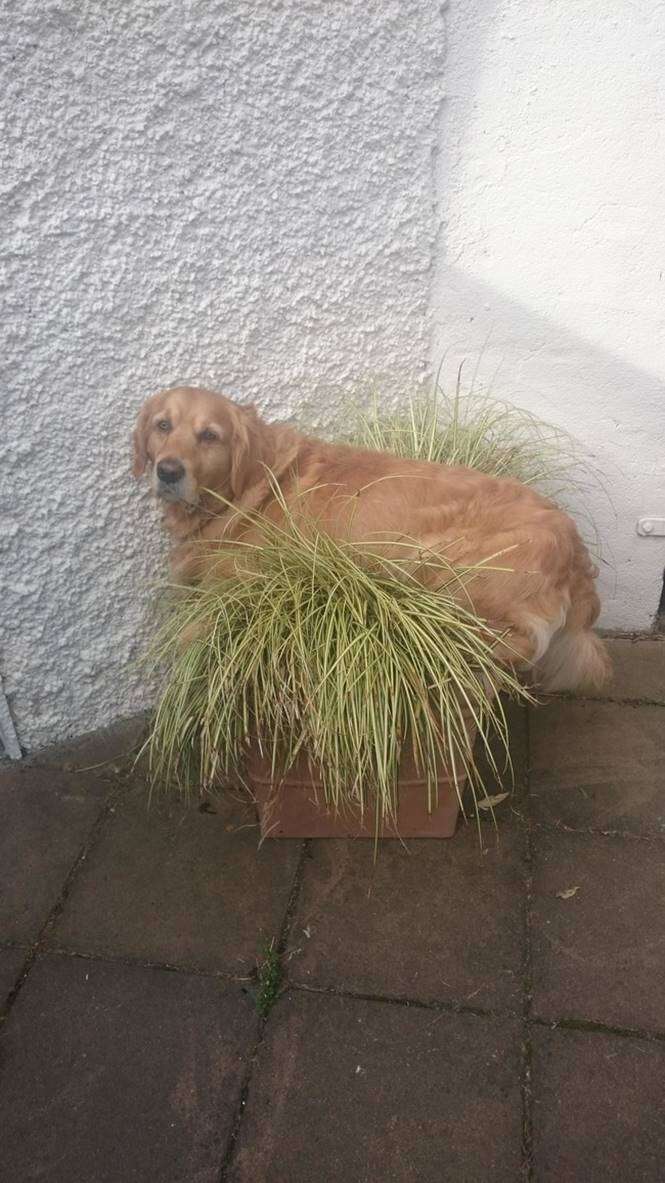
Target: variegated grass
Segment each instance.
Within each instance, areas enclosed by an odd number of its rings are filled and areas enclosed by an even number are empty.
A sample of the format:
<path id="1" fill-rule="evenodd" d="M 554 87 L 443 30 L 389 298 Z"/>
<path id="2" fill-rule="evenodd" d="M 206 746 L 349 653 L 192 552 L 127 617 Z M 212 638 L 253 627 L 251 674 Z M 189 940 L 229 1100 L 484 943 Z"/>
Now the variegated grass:
<path id="1" fill-rule="evenodd" d="M 391 452 L 402 457 L 473 468 L 492 476 L 514 478 L 562 502 L 574 491 L 584 487 L 587 472 L 583 474 L 579 447 L 563 430 L 546 423 L 527 411 L 479 392 L 463 393 L 459 375 L 456 389 L 451 394 L 436 384 L 432 390 L 411 395 L 396 411 L 386 410 L 385 403 L 376 392 L 372 392 L 367 405 L 355 401 L 349 411 L 353 424 L 349 437 L 359 446 Z"/>
<path id="2" fill-rule="evenodd" d="M 479 765 L 469 740 L 470 720 L 476 726 L 487 766 L 496 775 L 509 764 L 508 731 L 502 693 L 528 700 L 528 693 L 497 655 L 507 640 L 475 615 L 466 588 L 480 567 L 456 568 L 441 554 L 428 554 L 419 560 L 381 557 L 380 549 L 336 540 L 290 514 L 285 505 L 282 526 L 255 518 L 261 537 L 257 544 L 220 543 L 224 572 L 202 586 L 182 591 L 165 623 L 154 650 L 155 660 L 170 667 L 148 744 L 152 784 L 177 786 L 185 795 L 229 779 L 242 778 L 247 744 L 258 740 L 270 759 L 277 782 L 303 752 L 321 772 L 323 804 L 334 812 L 355 806 L 375 817 L 377 832 L 384 821 L 396 823 L 398 773 L 402 751 L 408 745 L 425 780 L 429 808 L 435 805 L 438 775 L 448 769 L 460 794 L 466 778 L 475 797 L 483 795 Z M 422 586 L 422 564 L 437 565 L 440 585 L 435 591 Z M 490 740 L 498 736 L 501 759 Z M 501 555 L 487 562 L 500 565 Z"/>

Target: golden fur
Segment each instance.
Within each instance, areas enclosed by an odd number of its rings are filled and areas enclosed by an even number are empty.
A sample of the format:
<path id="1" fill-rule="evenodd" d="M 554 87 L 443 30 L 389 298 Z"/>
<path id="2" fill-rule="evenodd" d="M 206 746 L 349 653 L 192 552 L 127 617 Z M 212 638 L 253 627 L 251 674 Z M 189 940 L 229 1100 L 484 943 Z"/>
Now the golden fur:
<path id="1" fill-rule="evenodd" d="M 534 668 L 537 680 L 548 690 L 600 686 L 610 675 L 609 659 L 600 639 L 590 631 L 601 606 L 593 583 L 597 573 L 570 517 L 540 494 L 512 479 L 497 479 L 470 469 L 400 459 L 390 454 L 323 442 L 303 435 L 288 426 L 264 423 L 252 407 L 238 406 L 220 394 L 187 386 L 161 392 L 146 401 L 134 431 L 134 473 L 138 477 L 151 465 L 154 492 L 165 499 L 164 524 L 174 540 L 172 571 L 179 581 L 198 582 L 212 563 L 209 542 L 248 533 L 247 523 L 231 509 L 225 512 L 207 490 L 215 491 L 239 510 L 256 511 L 277 521 L 283 512 L 266 472 L 271 471 L 289 508 L 313 516 L 322 529 L 340 537 L 385 544 L 413 542 L 414 558 L 423 551 L 443 552 L 449 561 L 471 565 L 487 559 L 510 570 L 485 569 L 466 586 L 477 613 L 496 628 L 509 630 L 504 660 L 520 668 Z M 422 567 L 424 580 L 435 581 L 435 568 Z M 179 479 L 168 486 L 159 478 L 157 465 L 168 480 Z"/>

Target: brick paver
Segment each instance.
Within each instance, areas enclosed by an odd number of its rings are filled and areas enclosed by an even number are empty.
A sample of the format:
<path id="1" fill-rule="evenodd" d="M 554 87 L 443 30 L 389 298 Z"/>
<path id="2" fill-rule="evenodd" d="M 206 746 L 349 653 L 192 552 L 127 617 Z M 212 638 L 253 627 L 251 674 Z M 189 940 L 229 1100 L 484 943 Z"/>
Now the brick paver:
<path id="1" fill-rule="evenodd" d="M 7 997 L 13 988 L 20 971 L 26 959 L 27 949 L 19 948 L 0 948 L 0 1012 Z"/>
<path id="2" fill-rule="evenodd" d="M 375 863 L 367 842 L 317 840 L 310 847 L 292 933 L 289 954 L 289 976 L 296 982 L 428 1000 L 457 1000 L 492 1009 L 498 1007 L 519 1010 L 522 989 L 524 906 L 524 837 L 505 806 L 497 815 L 498 832 L 488 822 L 482 825 L 482 847 L 473 821 L 460 829 L 452 841 L 385 842 Z M 470 926 L 475 938 L 469 940 Z"/>
<path id="3" fill-rule="evenodd" d="M 520 1036 L 519 1023 L 353 999 L 322 997 L 299 993 L 280 1001 L 260 1052 L 231 1177 L 234 1183 L 290 1183 L 295 1179 L 329 1183 L 371 1181 L 465 1180 L 471 1183 L 519 1177 L 521 1132 L 519 1082 Z"/>
<path id="4" fill-rule="evenodd" d="M 609 642 L 614 670 L 613 679 L 601 696 L 618 700 L 651 701 L 665 704 L 665 634 L 654 636 L 639 636 L 632 638 L 613 639 Z"/>
<path id="5" fill-rule="evenodd" d="M 145 791 L 138 788 L 118 805 L 98 845 L 86 861 L 49 939 L 50 945 L 96 953 L 129 956 L 243 975 L 253 968 L 260 940 L 278 936 L 302 844 L 292 841 L 266 843 L 257 851 L 258 831 L 254 815 L 236 797 L 219 800 L 205 810 L 157 800 L 147 809 Z"/>
<path id="6" fill-rule="evenodd" d="M 26 941 L 35 938 L 57 900 L 74 860 L 83 847 L 102 809 L 109 791 L 109 784 L 92 774 L 80 774 L 49 769 L 8 766 L 0 774 L 0 940 Z"/>
<path id="7" fill-rule="evenodd" d="M 531 810 L 534 820 L 582 829 L 613 830 L 665 835 L 665 762 L 663 758 L 663 707 L 649 705 L 635 706 L 604 702 L 577 701 L 573 702 L 551 702 L 531 716 L 530 785 Z"/>
<path id="8" fill-rule="evenodd" d="M 571 1179 L 599 1183 L 623 1179 L 627 1183 L 662 1183 L 665 1158 L 665 1044 L 598 1033 L 539 1029 L 534 1032 L 534 1060 L 533 1069 L 535 1178 L 541 1183 L 562 1183 Z"/>
<path id="9" fill-rule="evenodd" d="M 216 1182 L 224 1146 L 232 1127 L 247 1059 L 255 1037 L 256 1017 L 246 996 L 213 979 L 67 957 L 53 956 L 38 960 L 16 1002 L 3 1039 L 3 1064 L 0 1092 L 1 1129 L 0 1178 L 8 1183 L 44 1178 L 49 1183 L 124 1183 L 129 1180 Z"/>
<path id="10" fill-rule="evenodd" d="M 572 1016 L 618 1026 L 665 1030 L 665 842 L 566 833 L 536 834 L 534 860 L 533 953 L 534 1010 L 546 1018 Z M 575 889 L 575 894 L 563 899 L 561 895 Z"/>
<path id="11" fill-rule="evenodd" d="M 201 809 L 163 802 L 147 814 L 139 772 L 128 773 L 140 726 L 89 738 L 0 773 L 0 1183 L 122 1181 L 138 1183 L 287 1183 L 479 1180 L 585 1183 L 662 1179 L 665 1156 L 665 825 L 665 645 L 662 640 L 613 641 L 618 670 L 613 689 L 600 700 L 553 700 L 528 714 L 511 712 L 518 788 L 497 810 L 498 839 L 484 818 L 482 843 L 471 826 L 449 842 L 384 843 L 375 864 L 369 842 L 258 842 L 252 815 L 233 798 Z M 257 966 L 267 936 L 282 970 L 282 994 L 264 1019 L 257 1014 Z"/>
<path id="12" fill-rule="evenodd" d="M 125 775 L 131 772 L 134 766 L 141 763 L 140 755 L 148 725 L 148 713 L 116 723 L 113 727 L 89 733 L 81 737 L 69 739 L 33 754 L 26 760 L 27 765 L 60 769 L 67 771 L 82 770 L 86 772 L 94 772 L 96 776 L 112 779 L 121 774 Z"/>

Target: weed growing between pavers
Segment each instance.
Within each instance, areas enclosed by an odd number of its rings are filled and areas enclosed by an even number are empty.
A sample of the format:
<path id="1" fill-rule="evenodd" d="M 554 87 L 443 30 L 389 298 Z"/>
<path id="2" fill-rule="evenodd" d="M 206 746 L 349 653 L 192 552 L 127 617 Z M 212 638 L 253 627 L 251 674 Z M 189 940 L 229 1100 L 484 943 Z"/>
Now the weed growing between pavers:
<path id="1" fill-rule="evenodd" d="M 258 985 L 255 997 L 257 1010 L 262 1018 L 266 1018 L 278 997 L 282 976 L 280 956 L 273 939 L 264 943 L 261 951 L 262 957 L 257 966 Z"/>

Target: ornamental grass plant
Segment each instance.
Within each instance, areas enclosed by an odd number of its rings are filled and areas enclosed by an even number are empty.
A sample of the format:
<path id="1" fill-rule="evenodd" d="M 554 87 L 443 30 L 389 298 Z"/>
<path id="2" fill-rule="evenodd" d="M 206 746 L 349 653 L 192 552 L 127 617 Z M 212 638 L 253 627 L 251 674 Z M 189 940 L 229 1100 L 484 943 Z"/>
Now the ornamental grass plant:
<path id="1" fill-rule="evenodd" d="M 488 801 L 480 770 L 482 764 L 494 778 L 511 771 L 504 697 L 530 702 L 529 692 L 496 654 L 507 639 L 475 614 L 468 590 L 482 566 L 510 568 L 510 554 L 497 554 L 474 567 L 456 567 L 442 554 L 429 554 L 420 561 L 440 568 L 437 590 L 424 587 L 412 557 L 381 557 L 380 548 L 335 540 L 283 506 L 282 525 L 247 515 L 248 525 L 260 531 L 259 543 L 220 542 L 220 575 L 195 588 L 178 589 L 152 654 L 167 675 L 147 746 L 152 786 L 174 787 L 188 796 L 227 781 L 243 781 L 248 745 L 258 743 L 277 784 L 303 753 L 318 771 L 322 806 L 336 813 L 350 806 L 375 818 L 377 834 L 385 821 L 395 824 L 400 757 L 408 744 L 426 786 L 428 809 L 435 805 L 438 777 L 449 773 L 459 795 L 468 782 L 475 807 Z M 412 399 L 398 412 L 383 411 L 376 397 L 368 410 L 357 410 L 352 442 L 412 458 L 473 467 L 491 475 L 514 477 L 554 497 L 575 484 L 576 456 L 566 437 L 523 411 L 477 395 L 461 397 L 459 387 L 450 398 L 439 391 Z"/>
<path id="2" fill-rule="evenodd" d="M 470 736 L 477 730 L 488 767 L 498 776 L 500 762 L 491 738 L 497 735 L 508 763 L 508 730 L 501 693 L 525 699 L 529 694 L 496 655 L 497 644 L 506 640 L 475 615 L 466 590 L 480 567 L 458 568 L 434 553 L 419 560 L 382 557 L 379 549 L 338 541 L 295 519 L 284 504 L 285 522 L 281 525 L 251 518 L 261 532 L 261 542 L 219 544 L 225 573 L 203 586 L 185 590 L 173 605 L 155 647 L 154 658 L 169 669 L 149 741 L 150 777 L 155 785 L 176 785 L 185 795 L 227 780 L 242 779 L 247 746 L 255 741 L 269 757 L 277 783 L 303 752 L 321 771 L 322 806 L 335 812 L 352 806 L 382 822 L 395 820 L 400 755 L 407 744 L 426 783 L 429 809 L 436 801 L 437 777 L 448 770 L 459 793 L 467 780 L 475 797 L 484 795 Z M 436 591 L 423 587 L 418 576 L 424 563 L 437 566 L 442 584 Z M 482 565 L 502 565 L 499 555 Z"/>
<path id="3" fill-rule="evenodd" d="M 368 406 L 354 404 L 348 413 L 354 425 L 348 435 L 357 446 L 391 452 L 401 457 L 475 469 L 491 476 L 514 478 L 561 503 L 573 491 L 584 487 L 578 451 L 573 440 L 562 430 L 541 420 L 527 411 L 478 392 L 462 393 L 459 375 L 456 390 L 450 394 L 437 384 L 431 391 L 411 396 L 398 410 L 386 410 L 379 395 L 372 391 Z"/>

